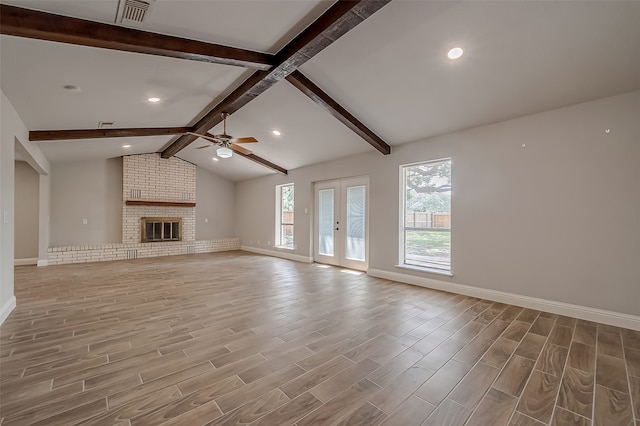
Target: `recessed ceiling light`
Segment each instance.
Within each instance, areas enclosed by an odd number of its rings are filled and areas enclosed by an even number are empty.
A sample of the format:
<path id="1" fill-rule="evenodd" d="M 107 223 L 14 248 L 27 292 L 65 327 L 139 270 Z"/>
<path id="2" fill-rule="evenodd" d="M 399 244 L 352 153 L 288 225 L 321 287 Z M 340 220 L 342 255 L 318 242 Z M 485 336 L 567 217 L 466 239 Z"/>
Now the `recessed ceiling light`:
<path id="1" fill-rule="evenodd" d="M 273 130 L 272 133 L 277 136 L 280 136 L 281 134 L 281 132 L 277 130 Z"/>
<path id="2" fill-rule="evenodd" d="M 447 54 L 448 58 L 454 60 L 458 59 L 463 56 L 464 52 L 463 48 L 461 47 L 454 47 L 449 50 Z"/>
<path id="3" fill-rule="evenodd" d="M 612 131 L 608 128 L 606 130 L 605 128 L 605 133 L 608 134 Z"/>
<path id="4" fill-rule="evenodd" d="M 218 162 L 219 160 L 219 159 L 214 157 L 214 158 L 211 159 L 215 162 Z"/>
<path id="5" fill-rule="evenodd" d="M 75 85 L 67 85 L 63 86 L 64 89 L 73 92 L 81 92 L 81 88 L 79 86 Z"/>
<path id="6" fill-rule="evenodd" d="M 129 148 L 132 146 L 128 144 L 125 145 L 122 145 L 122 148 Z"/>
<path id="7" fill-rule="evenodd" d="M 156 103 L 160 101 L 160 98 L 156 97 L 151 97 L 147 99 L 149 101 L 147 102 Z"/>

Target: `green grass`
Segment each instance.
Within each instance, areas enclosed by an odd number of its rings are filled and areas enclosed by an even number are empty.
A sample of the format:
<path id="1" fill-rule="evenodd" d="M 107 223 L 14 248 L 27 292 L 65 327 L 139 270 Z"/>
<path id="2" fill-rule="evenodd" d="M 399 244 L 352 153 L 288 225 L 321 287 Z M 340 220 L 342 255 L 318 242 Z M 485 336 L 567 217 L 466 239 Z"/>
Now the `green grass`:
<path id="1" fill-rule="evenodd" d="M 424 230 L 408 230 L 406 233 L 405 242 L 407 249 L 407 254 L 426 255 L 434 256 L 446 254 L 450 252 L 451 238 L 450 231 Z"/>

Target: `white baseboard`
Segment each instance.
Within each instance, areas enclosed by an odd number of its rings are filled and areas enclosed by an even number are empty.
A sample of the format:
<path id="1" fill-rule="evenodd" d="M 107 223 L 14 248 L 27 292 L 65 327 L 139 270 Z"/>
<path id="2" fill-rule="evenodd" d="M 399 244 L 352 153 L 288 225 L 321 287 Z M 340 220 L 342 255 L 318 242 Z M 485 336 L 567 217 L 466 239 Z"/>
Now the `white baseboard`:
<path id="1" fill-rule="evenodd" d="M 12 296 L 9 300 L 0 307 L 0 325 L 4 322 L 9 315 L 16 306 L 16 300 L 15 296 Z"/>
<path id="2" fill-rule="evenodd" d="M 37 266 L 39 267 L 43 267 L 48 266 L 48 260 L 46 259 L 39 259 L 37 262 Z"/>
<path id="3" fill-rule="evenodd" d="M 296 261 L 307 263 L 312 263 L 314 258 L 298 255 L 284 251 L 280 251 L 270 250 L 252 247 L 245 246 L 241 246 L 241 250 L 270 256 L 275 257 L 283 258 Z"/>
<path id="4" fill-rule="evenodd" d="M 36 265 L 38 262 L 38 258 L 26 258 L 24 259 L 14 259 L 14 266 L 32 265 Z"/>
<path id="5" fill-rule="evenodd" d="M 434 279 L 370 268 L 367 273 L 371 276 L 415 285 L 494 301 L 552 313 L 601 323 L 640 331 L 640 317 L 622 313 L 549 300 L 465 285 L 447 282 Z"/>

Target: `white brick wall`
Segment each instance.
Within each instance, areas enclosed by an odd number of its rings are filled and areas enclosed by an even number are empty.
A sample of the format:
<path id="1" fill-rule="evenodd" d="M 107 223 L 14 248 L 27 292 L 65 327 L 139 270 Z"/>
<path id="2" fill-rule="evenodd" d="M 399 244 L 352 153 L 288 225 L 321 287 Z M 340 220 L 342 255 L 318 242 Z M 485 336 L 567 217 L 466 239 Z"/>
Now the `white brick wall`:
<path id="1" fill-rule="evenodd" d="M 197 253 L 205 253 L 240 249 L 240 240 L 236 238 L 224 238 L 215 240 L 199 241 L 166 242 L 152 243 L 87 245 L 48 248 L 48 265 L 119 260 Z"/>
<path id="2" fill-rule="evenodd" d="M 126 199 L 138 199 L 160 201 L 195 201 L 196 187 L 196 166 L 178 158 L 163 159 L 158 153 L 123 156 L 123 190 L 122 205 L 123 211 L 122 242 L 127 244 L 140 243 L 141 234 L 140 230 L 142 217 L 182 217 L 182 235 L 183 241 L 195 241 L 195 207 L 126 206 Z"/>

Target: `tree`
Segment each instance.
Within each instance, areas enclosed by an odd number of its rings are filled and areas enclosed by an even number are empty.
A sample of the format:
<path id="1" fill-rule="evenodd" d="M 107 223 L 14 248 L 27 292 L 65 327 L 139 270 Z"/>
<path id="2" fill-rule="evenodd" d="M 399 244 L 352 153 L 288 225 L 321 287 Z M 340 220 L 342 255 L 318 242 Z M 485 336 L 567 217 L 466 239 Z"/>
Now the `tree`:
<path id="1" fill-rule="evenodd" d="M 407 171 L 407 177 L 406 182 L 408 188 L 418 193 L 427 193 L 425 194 L 451 192 L 451 160 L 438 162 L 422 164 L 410 167 Z"/>
<path id="2" fill-rule="evenodd" d="M 451 211 L 450 194 L 436 193 L 429 194 L 423 193 L 416 193 L 411 190 L 407 190 L 406 207 L 406 211 L 442 213 L 447 213 Z"/>
<path id="3" fill-rule="evenodd" d="M 282 186 L 282 192 L 281 197 L 282 195 L 281 203 L 282 201 L 282 211 L 286 211 L 289 212 L 294 211 L 294 186 L 292 185 Z"/>
<path id="4" fill-rule="evenodd" d="M 406 169 L 406 207 L 407 211 L 432 212 L 450 212 L 451 208 L 450 203 L 451 181 L 451 164 L 450 160 L 428 163 L 412 166 Z"/>

